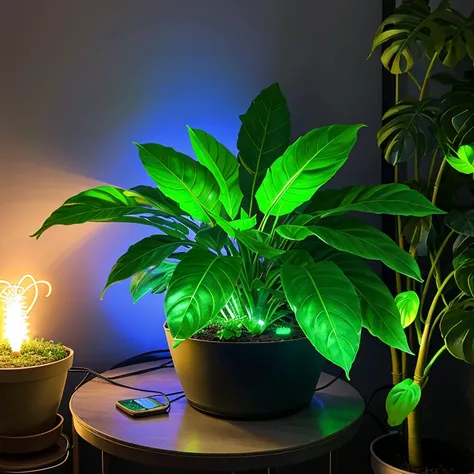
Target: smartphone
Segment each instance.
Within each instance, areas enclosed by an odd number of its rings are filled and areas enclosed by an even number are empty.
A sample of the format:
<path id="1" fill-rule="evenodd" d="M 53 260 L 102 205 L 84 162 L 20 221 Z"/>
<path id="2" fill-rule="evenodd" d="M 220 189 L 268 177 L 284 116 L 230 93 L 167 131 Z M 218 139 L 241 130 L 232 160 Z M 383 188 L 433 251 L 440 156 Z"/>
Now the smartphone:
<path id="1" fill-rule="evenodd" d="M 159 400 L 160 396 L 153 396 L 141 398 L 133 399 L 120 400 L 116 402 L 116 407 L 129 415 L 135 417 L 151 416 L 151 415 L 167 413 L 170 407 L 169 402 Z"/>

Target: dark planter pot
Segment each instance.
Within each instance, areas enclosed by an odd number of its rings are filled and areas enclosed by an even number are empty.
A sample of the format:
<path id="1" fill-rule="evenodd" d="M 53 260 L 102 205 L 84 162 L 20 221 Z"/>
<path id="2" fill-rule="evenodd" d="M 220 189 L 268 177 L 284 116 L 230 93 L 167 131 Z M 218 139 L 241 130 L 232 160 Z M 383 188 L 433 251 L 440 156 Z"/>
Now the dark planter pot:
<path id="1" fill-rule="evenodd" d="M 447 469 L 451 469 L 453 474 L 474 474 L 474 452 L 462 446 L 457 446 L 445 441 L 433 439 L 423 439 L 423 450 L 427 466 L 434 468 L 438 466 L 442 466 Z M 406 442 L 397 432 L 379 437 L 372 442 L 370 447 L 371 455 L 371 463 L 372 469 L 375 474 L 410 474 L 413 472 L 398 468 L 407 460 L 407 449 Z M 433 470 L 428 472 L 437 472 Z"/>
<path id="2" fill-rule="evenodd" d="M 166 335 L 176 371 L 188 401 L 194 408 L 212 415 L 236 419 L 260 419 L 280 417 L 303 409 L 310 403 L 321 372 L 324 359 L 314 348 L 306 338 L 271 342 L 221 342 L 192 339 L 185 340 L 177 348 L 173 348 L 173 338 L 165 325 Z"/>

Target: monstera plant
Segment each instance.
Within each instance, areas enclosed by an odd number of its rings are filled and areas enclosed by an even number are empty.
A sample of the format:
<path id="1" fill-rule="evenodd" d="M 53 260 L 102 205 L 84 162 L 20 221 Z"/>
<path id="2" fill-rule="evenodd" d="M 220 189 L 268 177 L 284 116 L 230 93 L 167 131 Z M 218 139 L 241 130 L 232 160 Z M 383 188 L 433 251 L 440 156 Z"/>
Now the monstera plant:
<path id="1" fill-rule="evenodd" d="M 411 188 L 419 190 L 435 205 L 448 212 L 447 216 L 397 217 L 397 240 L 400 246 L 416 258 L 424 270 L 425 284 L 396 275 L 397 302 L 410 342 L 410 349 L 418 355 L 413 366 L 408 363 L 406 355 L 392 348 L 393 388 L 386 401 L 389 425 L 398 426 L 406 420 L 408 463 L 413 469 L 420 469 L 432 460 L 423 456 L 419 403 L 434 364 L 444 352 L 468 363 L 474 363 L 474 260 L 473 231 L 474 117 L 474 85 L 472 65 L 474 58 L 474 14 L 467 18 L 452 7 L 450 1 L 444 0 L 431 8 L 429 0 L 404 0 L 394 13 L 384 20 L 375 35 L 372 52 L 382 44 L 385 48 L 380 58 L 384 66 L 395 78 L 395 104 L 385 113 L 383 126 L 378 133 L 378 142 L 386 160 L 394 166 L 395 183 L 402 181 Z M 461 77 L 459 71 L 463 60 L 468 66 Z"/>
<path id="2" fill-rule="evenodd" d="M 156 230 L 154 234 L 131 246 L 112 268 L 104 289 L 119 281 L 132 278 L 130 289 L 135 302 L 147 293 L 167 293 L 164 301 L 167 324 L 176 344 L 213 326 L 220 337 L 227 340 L 238 339 L 244 332 L 256 336 L 272 330 L 283 321 L 295 321 L 320 354 L 349 373 L 359 347 L 362 327 L 397 350 L 410 352 L 397 307 L 389 290 L 363 260 L 377 260 L 413 280 L 421 282 L 420 271 L 414 259 L 380 231 L 354 216 L 350 212 L 398 215 L 420 218 L 442 213 L 420 193 L 403 184 L 346 187 L 340 190 L 321 190 L 348 159 L 362 125 L 334 125 L 313 130 L 290 143 L 290 113 L 279 86 L 274 84 L 260 93 L 240 119 L 242 125 L 237 139 L 238 157 L 207 132 L 187 127 L 196 160 L 169 147 L 154 143 L 136 144 L 141 163 L 158 187 L 140 186 L 128 190 L 112 186 L 100 186 L 71 197 L 48 218 L 34 236 L 38 237 L 52 226 L 78 224 L 86 222 L 118 222 L 142 224 Z"/>

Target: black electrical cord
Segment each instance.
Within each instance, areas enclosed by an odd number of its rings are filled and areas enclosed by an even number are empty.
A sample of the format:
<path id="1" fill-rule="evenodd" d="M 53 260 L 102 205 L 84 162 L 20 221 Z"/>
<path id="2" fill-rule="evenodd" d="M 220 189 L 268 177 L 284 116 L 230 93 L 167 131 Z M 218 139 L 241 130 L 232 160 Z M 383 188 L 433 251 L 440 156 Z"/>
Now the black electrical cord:
<path id="1" fill-rule="evenodd" d="M 368 398 L 365 403 L 366 407 L 368 407 L 369 406 L 371 402 L 377 394 L 385 390 L 393 388 L 393 385 L 386 385 L 379 387 L 373 391 L 371 395 Z"/>
<path id="2" fill-rule="evenodd" d="M 135 375 L 139 375 L 147 373 L 161 369 L 167 367 L 174 367 L 171 359 L 160 365 L 155 367 L 151 367 L 130 372 L 125 373 L 120 375 L 108 377 L 111 380 L 115 380 Z M 74 391 L 77 391 L 80 387 L 86 383 L 88 379 L 92 372 L 87 372 L 83 378 L 75 388 Z"/>
<path id="3" fill-rule="evenodd" d="M 183 397 L 178 397 L 172 400 L 168 398 L 169 396 L 178 395 L 183 393 L 183 391 L 178 391 L 167 394 L 161 391 L 144 389 L 127 385 L 117 382 L 113 379 L 105 376 L 91 369 L 83 367 L 72 367 L 69 372 L 82 373 L 86 372 L 87 376 L 92 375 L 114 385 L 119 387 L 143 392 L 150 393 L 163 396 L 170 403 L 171 403 Z M 74 391 L 75 391 L 80 387 L 78 386 Z"/>
<path id="4" fill-rule="evenodd" d="M 315 392 L 321 391 L 331 386 L 332 385 L 339 379 L 344 375 L 344 370 L 343 370 L 329 382 L 322 386 L 315 389 Z"/>
<path id="5" fill-rule="evenodd" d="M 169 349 L 157 349 L 159 350 L 146 351 L 148 352 L 141 353 L 124 360 L 116 364 L 108 370 L 111 370 L 124 367 L 125 366 L 130 365 L 136 361 L 138 359 L 149 356 L 157 354 L 164 354 L 164 353 L 168 354 L 170 353 Z"/>

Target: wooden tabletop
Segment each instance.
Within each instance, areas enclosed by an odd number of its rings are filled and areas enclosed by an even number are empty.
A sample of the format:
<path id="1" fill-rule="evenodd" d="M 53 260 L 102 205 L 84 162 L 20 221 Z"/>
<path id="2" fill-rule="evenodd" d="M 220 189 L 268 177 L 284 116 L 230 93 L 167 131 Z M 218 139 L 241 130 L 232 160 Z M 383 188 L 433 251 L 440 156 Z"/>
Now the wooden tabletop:
<path id="1" fill-rule="evenodd" d="M 75 431 L 87 442 L 108 453 L 121 458 L 157 467 L 196 470 L 249 470 L 283 466 L 305 461 L 317 457 L 341 446 L 355 435 L 365 405 L 358 392 L 348 383 L 338 380 L 328 388 L 316 393 L 310 406 L 297 414 L 272 420 L 260 421 L 238 421 L 221 419 L 202 414 L 187 404 L 186 398 L 173 403 L 169 414 L 138 419 L 129 417 L 114 407 L 117 400 L 151 395 L 115 386 L 105 381 L 95 379 L 81 387 L 71 398 L 70 405 Z M 174 369 L 165 368 L 156 371 L 120 379 L 116 381 L 135 387 L 168 393 L 182 390 Z M 147 363 L 105 372 L 106 376 L 117 375 L 153 366 L 158 363 Z M 320 387 L 332 380 L 332 376 L 323 373 L 319 382 Z"/>

